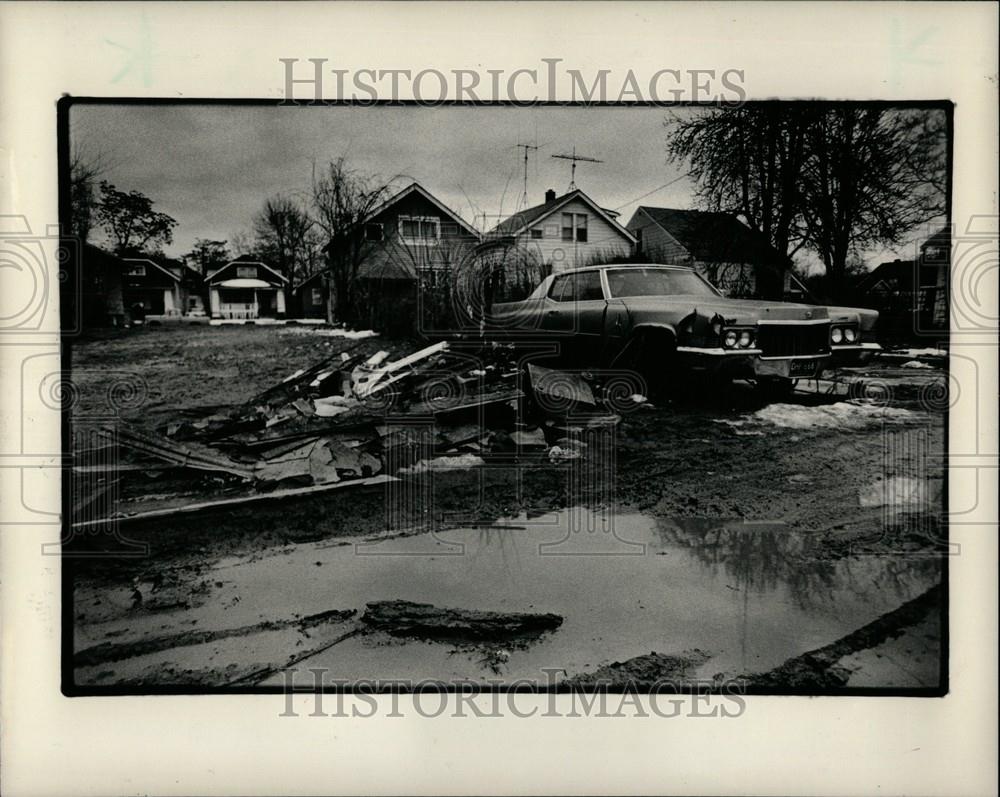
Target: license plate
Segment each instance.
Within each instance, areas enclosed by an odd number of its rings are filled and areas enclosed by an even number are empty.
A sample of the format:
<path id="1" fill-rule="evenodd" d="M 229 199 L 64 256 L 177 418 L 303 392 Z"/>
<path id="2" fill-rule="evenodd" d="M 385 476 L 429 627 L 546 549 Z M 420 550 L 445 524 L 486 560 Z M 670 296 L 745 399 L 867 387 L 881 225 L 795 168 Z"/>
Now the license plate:
<path id="1" fill-rule="evenodd" d="M 809 377 L 814 375 L 816 371 L 818 363 L 814 360 L 792 360 L 789 365 L 789 376 L 800 377 Z"/>

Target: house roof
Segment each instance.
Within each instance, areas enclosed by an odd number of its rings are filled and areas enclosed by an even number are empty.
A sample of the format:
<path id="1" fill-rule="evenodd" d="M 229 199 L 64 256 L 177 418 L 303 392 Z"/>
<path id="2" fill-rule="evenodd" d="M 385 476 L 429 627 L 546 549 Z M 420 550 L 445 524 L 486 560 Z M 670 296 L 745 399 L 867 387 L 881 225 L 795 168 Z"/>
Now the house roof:
<path id="1" fill-rule="evenodd" d="M 148 258 L 122 258 L 126 263 L 135 264 L 151 265 L 158 269 L 168 276 L 172 279 L 179 282 L 181 278 L 180 275 L 175 273 L 169 269 Z"/>
<path id="2" fill-rule="evenodd" d="M 235 265 L 252 265 L 262 267 L 276 276 L 282 282 L 287 283 L 288 279 L 279 272 L 262 261 L 254 259 L 237 259 L 230 262 L 206 276 L 206 281 L 211 282 L 215 282 L 220 274 Z"/>
<path id="3" fill-rule="evenodd" d="M 896 260 L 882 263 L 859 279 L 857 283 L 857 290 L 863 293 L 869 292 L 880 283 L 884 283 L 897 291 L 912 291 L 919 271 L 915 260 Z"/>
<path id="4" fill-rule="evenodd" d="M 634 216 L 643 213 L 684 247 L 696 261 L 713 262 L 779 263 L 787 259 L 771 245 L 765 236 L 742 223 L 735 215 L 729 213 L 644 206 L 639 206 Z"/>
<path id="5" fill-rule="evenodd" d="M 506 236 L 516 236 L 531 226 L 556 212 L 562 207 L 571 201 L 578 199 L 584 202 L 588 205 L 613 228 L 633 244 L 636 240 L 633 234 L 619 224 L 610 212 L 602 208 L 580 189 L 576 189 L 568 193 L 542 204 L 522 210 L 501 222 L 489 233 L 489 237 Z"/>
<path id="6" fill-rule="evenodd" d="M 418 193 L 472 235 L 478 238 L 479 232 L 452 210 L 445 205 L 417 182 L 414 182 L 386 200 L 369 213 L 364 221 L 366 222 L 376 217 L 393 205 L 414 193 Z"/>

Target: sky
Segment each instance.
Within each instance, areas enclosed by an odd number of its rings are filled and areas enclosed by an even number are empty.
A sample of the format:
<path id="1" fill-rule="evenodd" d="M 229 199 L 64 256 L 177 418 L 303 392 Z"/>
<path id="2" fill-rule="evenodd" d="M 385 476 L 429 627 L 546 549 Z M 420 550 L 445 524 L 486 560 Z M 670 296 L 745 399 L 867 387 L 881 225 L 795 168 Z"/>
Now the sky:
<path id="1" fill-rule="evenodd" d="M 640 204 L 677 208 L 696 208 L 693 184 L 682 165 L 669 163 L 666 156 L 665 109 L 646 107 L 377 107 L 77 105 L 70 110 L 70 145 L 105 164 L 104 177 L 121 190 L 138 190 L 154 200 L 154 207 L 179 221 L 166 254 L 177 257 L 191 250 L 197 238 L 225 240 L 249 231 L 254 217 L 268 197 L 278 194 L 306 196 L 313 168 L 344 155 L 352 168 L 398 182 L 400 189 L 415 179 L 458 214 L 479 228 L 490 228 L 501 219 L 523 208 L 524 152 L 517 143 L 537 144 L 540 149 L 528 153 L 527 207 L 541 203 L 548 187 L 562 195 L 570 185 L 570 162 L 550 156 L 574 151 L 603 161 L 578 163 L 575 183 L 603 207 L 620 211 L 623 224 Z M 886 251 L 873 254 L 873 264 L 897 254 Z"/>

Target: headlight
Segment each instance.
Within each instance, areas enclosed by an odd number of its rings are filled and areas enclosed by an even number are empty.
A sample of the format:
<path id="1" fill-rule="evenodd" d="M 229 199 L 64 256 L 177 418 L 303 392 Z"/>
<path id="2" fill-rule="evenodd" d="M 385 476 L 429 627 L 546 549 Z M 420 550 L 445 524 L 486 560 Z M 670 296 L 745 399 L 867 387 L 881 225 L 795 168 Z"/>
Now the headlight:
<path id="1" fill-rule="evenodd" d="M 740 334 L 739 341 L 739 347 L 744 348 L 749 348 L 753 341 L 750 331 L 745 330 Z"/>
<path id="2" fill-rule="evenodd" d="M 843 330 L 839 327 L 834 327 L 831 331 L 831 342 L 834 344 L 838 344 L 842 342 L 843 338 Z"/>
<path id="3" fill-rule="evenodd" d="M 724 346 L 727 348 L 733 348 L 736 346 L 738 339 L 737 333 L 733 330 L 729 330 L 726 334 L 724 338 Z"/>
<path id="4" fill-rule="evenodd" d="M 844 336 L 847 342 L 852 343 L 857 339 L 857 331 L 853 328 L 845 328 L 844 332 Z"/>

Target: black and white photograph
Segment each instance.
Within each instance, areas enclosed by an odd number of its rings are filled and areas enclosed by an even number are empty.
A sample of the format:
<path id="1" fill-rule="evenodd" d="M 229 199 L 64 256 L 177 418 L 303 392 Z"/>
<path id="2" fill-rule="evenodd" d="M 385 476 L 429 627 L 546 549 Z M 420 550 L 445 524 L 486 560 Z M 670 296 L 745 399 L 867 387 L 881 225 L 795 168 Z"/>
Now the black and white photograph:
<path id="1" fill-rule="evenodd" d="M 1000 284 L 998 7 L 995 3 L 681 0 L 109 2 L 8 2 L 0 4 L 0 789 L 4 795 L 634 794 L 985 797 L 996 795 Z"/>
<path id="2" fill-rule="evenodd" d="M 64 690 L 80 694 L 302 689 L 529 688 L 545 691 L 658 690 L 753 694 L 944 694 L 948 688 L 944 450 L 948 409 L 950 104 L 751 102 L 735 105 L 327 105 L 80 102 L 65 101 L 64 207 L 79 248 L 79 302 L 63 304 L 74 390 L 67 409 L 73 458 L 65 583 Z"/>

